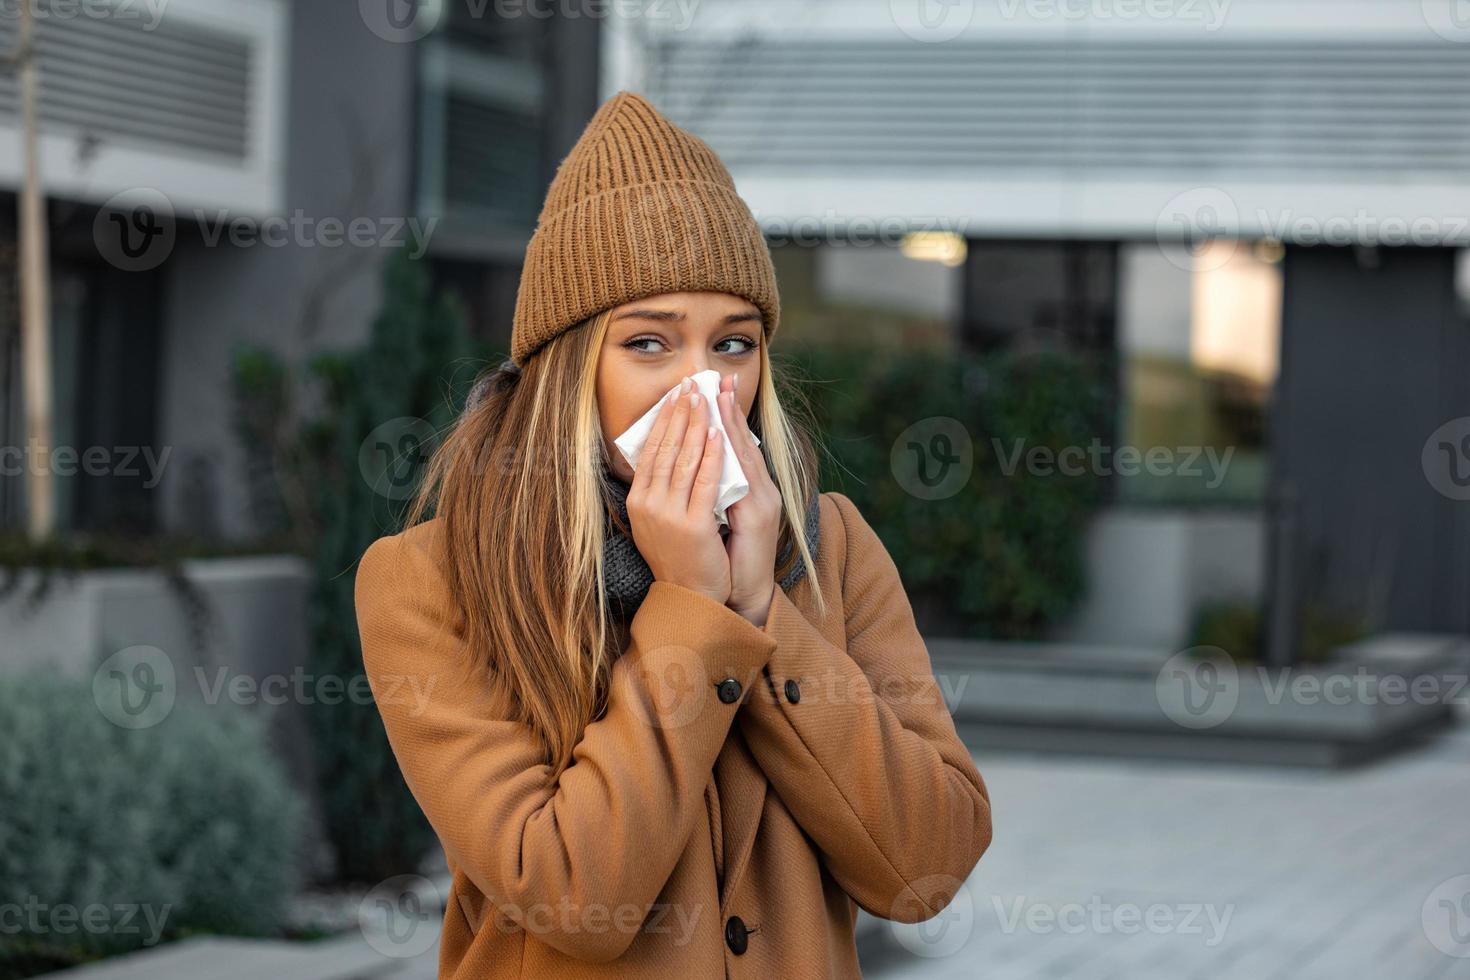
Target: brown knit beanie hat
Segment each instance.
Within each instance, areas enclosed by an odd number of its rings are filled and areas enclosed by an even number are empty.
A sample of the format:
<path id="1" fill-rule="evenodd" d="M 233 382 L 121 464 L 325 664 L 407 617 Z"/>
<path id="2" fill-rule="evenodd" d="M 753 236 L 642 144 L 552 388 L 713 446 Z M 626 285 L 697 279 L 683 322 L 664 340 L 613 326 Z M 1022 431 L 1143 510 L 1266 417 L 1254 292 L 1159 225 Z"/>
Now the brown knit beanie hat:
<path id="1" fill-rule="evenodd" d="M 557 170 L 524 258 L 513 324 L 510 358 L 518 367 L 550 339 L 599 312 L 645 296 L 679 291 L 718 291 L 745 297 L 762 311 L 767 340 L 779 324 L 779 298 L 770 253 L 759 226 L 720 159 L 704 141 L 673 124 L 639 94 L 623 90 L 602 105 Z"/>

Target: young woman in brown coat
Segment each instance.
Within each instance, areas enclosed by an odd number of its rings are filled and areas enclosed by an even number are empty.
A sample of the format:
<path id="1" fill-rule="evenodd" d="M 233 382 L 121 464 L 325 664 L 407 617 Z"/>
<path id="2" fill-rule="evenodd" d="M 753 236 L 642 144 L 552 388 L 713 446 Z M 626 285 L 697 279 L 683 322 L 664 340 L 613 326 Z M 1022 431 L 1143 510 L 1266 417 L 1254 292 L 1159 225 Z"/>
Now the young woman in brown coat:
<path id="1" fill-rule="evenodd" d="M 860 976 L 853 936 L 857 908 L 903 923 L 930 919 L 950 903 L 992 839 L 988 792 L 944 705 L 898 573 L 882 542 L 844 494 L 817 491 L 812 440 L 782 409 L 767 349 L 780 317 L 774 270 L 760 229 L 713 150 L 631 92 L 604 103 L 558 171 L 525 258 L 508 363 L 478 386 L 471 405 L 437 451 L 406 531 L 377 540 L 362 557 L 355 586 L 365 668 L 403 775 L 442 842 L 453 878 L 439 956 L 441 978 L 847 978 Z M 634 469 L 611 442 L 684 378 L 710 368 L 720 372 L 720 433 L 699 393 L 666 401 Z M 713 509 L 726 433 L 751 486 L 720 526 Z"/>

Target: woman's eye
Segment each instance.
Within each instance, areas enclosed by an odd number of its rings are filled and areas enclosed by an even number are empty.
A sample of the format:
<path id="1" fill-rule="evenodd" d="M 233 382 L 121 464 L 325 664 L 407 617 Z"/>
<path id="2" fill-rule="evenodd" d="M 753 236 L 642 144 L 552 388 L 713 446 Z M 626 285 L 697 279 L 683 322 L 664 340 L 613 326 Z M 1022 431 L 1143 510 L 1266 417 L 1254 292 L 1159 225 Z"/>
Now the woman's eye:
<path id="1" fill-rule="evenodd" d="M 754 342 L 744 337 L 730 337 L 720 342 L 717 346 L 717 350 L 723 353 L 736 354 L 740 354 L 748 352 L 755 348 Z M 743 346 L 732 349 L 725 346 L 732 343 Z"/>
<path id="2" fill-rule="evenodd" d="M 750 352 L 755 349 L 755 342 L 748 338 L 737 336 L 726 338 L 715 345 L 715 350 L 720 353 L 738 355 Z M 622 346 L 644 353 L 655 353 L 663 344 L 657 337 L 636 337 L 625 342 Z"/>

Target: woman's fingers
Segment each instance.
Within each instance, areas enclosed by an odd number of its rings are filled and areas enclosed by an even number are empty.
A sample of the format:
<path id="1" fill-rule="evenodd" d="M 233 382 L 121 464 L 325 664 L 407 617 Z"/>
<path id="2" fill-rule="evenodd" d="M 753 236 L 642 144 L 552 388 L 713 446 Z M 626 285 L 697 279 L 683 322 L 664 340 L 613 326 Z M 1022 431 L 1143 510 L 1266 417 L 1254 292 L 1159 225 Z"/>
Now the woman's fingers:
<path id="1" fill-rule="evenodd" d="M 743 436 L 748 449 L 758 452 L 759 448 L 755 440 L 753 432 L 750 427 L 749 420 L 745 412 L 738 409 L 738 377 L 732 387 L 730 401 L 737 419 L 737 425 L 740 432 Z"/>
<path id="2" fill-rule="evenodd" d="M 720 401 L 721 416 L 727 431 L 731 433 L 732 446 L 743 463 L 749 458 L 749 454 L 756 447 L 743 412 L 740 409 L 733 386 L 729 390 L 721 392 Z"/>
<path id="3" fill-rule="evenodd" d="M 631 486 L 640 489 L 646 489 L 653 484 L 654 461 L 672 420 L 678 397 L 667 397 L 664 402 L 639 453 L 638 460 Z"/>
<path id="4" fill-rule="evenodd" d="M 704 454 L 705 436 L 709 425 L 707 403 L 702 394 L 696 390 L 680 398 L 687 403 L 685 412 L 686 428 L 674 462 L 673 470 L 670 477 L 669 488 L 673 505 L 687 508 L 692 487 Z"/>
<path id="5" fill-rule="evenodd" d="M 654 456 L 651 467 L 651 488 L 658 494 L 667 493 L 677 457 L 683 442 L 691 407 L 687 397 L 681 390 L 669 398 L 669 419 L 659 438 L 655 440 L 651 433 L 649 442 L 655 444 Z"/>
<path id="6" fill-rule="evenodd" d="M 708 400 L 689 382 L 689 391 L 679 390 L 666 399 L 640 452 L 633 485 L 653 498 L 665 500 L 670 507 L 684 508 L 690 514 L 713 511 L 723 464 L 724 434 L 712 425 L 712 410 Z M 712 409 L 721 412 L 728 428 L 731 417 L 720 404 Z M 720 382 L 722 389 L 731 382 L 727 377 Z M 711 427 L 715 429 L 714 439 L 709 436 Z"/>
<path id="7" fill-rule="evenodd" d="M 648 443 L 639 458 L 638 477 L 645 468 L 649 475 L 628 496 L 628 510 L 633 538 L 656 580 L 670 582 L 700 593 L 723 605 L 729 600 L 731 589 L 731 568 L 728 554 L 714 526 L 713 506 L 723 459 L 721 443 L 709 440 L 711 410 L 702 393 L 685 391 L 682 385 L 657 416 Z M 703 518 L 696 517 L 691 507 L 702 508 Z"/>
<path id="8" fill-rule="evenodd" d="M 719 428 L 707 423 L 704 427 L 703 451 L 688 502 L 688 510 L 691 515 L 703 515 L 712 520 L 723 466 L 723 436 Z M 695 431 L 691 429 L 690 442 L 694 441 Z"/>

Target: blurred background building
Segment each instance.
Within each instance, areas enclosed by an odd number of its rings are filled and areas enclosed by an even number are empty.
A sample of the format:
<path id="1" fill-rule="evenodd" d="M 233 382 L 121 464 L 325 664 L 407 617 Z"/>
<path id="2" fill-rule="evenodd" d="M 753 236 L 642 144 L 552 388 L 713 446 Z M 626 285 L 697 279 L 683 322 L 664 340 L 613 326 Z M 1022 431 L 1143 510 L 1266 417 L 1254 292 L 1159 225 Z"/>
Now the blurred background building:
<path id="1" fill-rule="evenodd" d="M 845 337 L 863 324 L 865 344 L 1092 350 L 1117 356 L 1114 446 L 1202 447 L 1233 454 L 1217 476 L 1202 456 L 1193 472 L 1117 474 L 1089 537 L 1091 595 L 1064 634 L 1102 642 L 1180 644 L 1192 611 L 1211 598 L 1261 598 L 1274 564 L 1288 603 L 1320 599 L 1370 610 L 1385 627 L 1467 631 L 1470 515 L 1408 467 L 1399 481 L 1385 478 L 1384 458 L 1416 458 L 1427 435 L 1470 408 L 1465 372 L 1470 304 L 1470 64 L 1453 3 L 1261 0 L 1146 6 L 1051 3 L 872 4 L 708 2 L 687 25 L 670 16 L 619 24 L 606 88 L 636 87 L 717 148 L 761 219 L 790 242 L 777 247 L 783 296 L 795 312 Z"/>
<path id="2" fill-rule="evenodd" d="M 622 87 L 640 90 L 720 151 L 771 237 L 790 314 L 804 338 L 989 350 L 1065 347 L 1117 356 L 1116 410 L 1109 446 L 1206 446 L 1231 455 L 1220 471 L 1118 474 L 1088 540 L 1093 592 L 1068 634 L 1123 642 L 1180 643 L 1191 610 L 1210 597 L 1260 597 L 1275 567 L 1295 604 L 1315 587 L 1403 628 L 1467 629 L 1464 510 L 1416 477 L 1390 487 L 1375 462 L 1466 410 L 1460 363 L 1470 283 L 1462 215 L 1470 214 L 1470 68 L 1450 4 L 1239 1 L 1172 5 L 1165 14 L 1096 16 L 1068 4 L 917 4 L 906 22 L 885 3 L 761 2 L 652 5 L 639 17 L 494 16 L 449 0 L 368 30 L 358 9 L 278 0 L 174 0 L 163 17 L 42 19 L 46 188 L 52 199 L 58 441 L 79 445 L 167 445 L 172 453 L 161 493 L 119 477 L 62 479 L 59 492 L 66 527 L 250 534 L 224 376 L 237 343 L 263 341 L 296 354 L 359 338 L 377 299 L 375 271 L 385 249 L 232 242 L 227 223 L 301 214 L 309 221 L 419 217 L 438 281 L 465 299 L 477 335 L 504 343 L 522 252 L 553 169 L 601 98 Z M 98 252 L 96 222 L 125 220 L 103 206 L 142 189 L 160 192 L 174 212 L 126 272 Z M 15 115 L 0 130 L 0 183 L 18 185 Z M 4 478 L 0 515 L 18 521 L 22 480 Z M 18 384 L 9 383 L 3 425 L 19 438 Z M 2 376 L 17 378 L 15 331 L 8 329 Z M 1290 520 L 1290 532 L 1273 544 L 1272 520 Z M 1149 568 L 1147 582 L 1112 572 Z"/>
<path id="3" fill-rule="evenodd" d="M 410 484 L 380 480 L 452 420 L 462 377 L 506 352 L 522 257 L 554 170 L 601 102 L 623 88 L 637 90 L 719 152 L 767 234 L 780 278 L 784 326 L 772 356 L 807 380 L 829 450 L 823 485 L 851 495 L 894 555 L 941 677 L 975 682 L 950 707 L 977 756 L 1009 748 L 1196 760 L 1182 770 L 989 757 L 983 766 L 1009 829 L 978 871 L 997 894 L 1065 904 L 1082 888 L 1241 903 L 1252 924 L 1237 927 L 1227 953 L 1142 956 L 1112 934 L 1053 944 L 1026 930 L 984 939 L 1008 975 L 1074 975 L 1099 952 L 1120 976 L 1329 976 L 1381 961 L 1385 976 L 1449 976 L 1470 945 L 1430 927 L 1436 874 L 1470 911 L 1470 870 L 1445 855 L 1470 785 L 1461 735 L 1399 765 L 1352 776 L 1333 770 L 1443 735 L 1470 692 L 1389 707 L 1363 696 L 1335 705 L 1269 696 L 1254 668 L 1464 681 L 1470 602 L 1470 10 L 1459 0 L 278 0 L 40 0 L 37 11 L 43 189 L 49 206 L 55 444 L 110 459 L 103 472 L 55 472 L 56 540 L 27 543 L 16 230 L 23 175 L 16 75 L 0 69 L 0 661 L 0 742 L 44 755 L 61 732 L 138 726 L 109 712 L 111 683 L 176 671 L 181 703 L 194 668 L 262 678 L 362 679 L 350 598 L 355 557 L 398 518 Z M 367 701 L 340 706 L 298 693 L 271 716 L 271 747 L 310 813 L 303 845 L 253 877 L 294 869 L 319 894 L 293 906 L 286 939 L 338 934 L 299 974 L 318 976 L 322 959 L 432 977 L 432 952 L 367 954 L 312 902 L 353 908 L 361 886 L 443 871 Z M 69 803 L 51 841 L 0 853 L 0 880 L 80 881 L 37 867 L 114 825 Z M 1171 665 L 1204 649 L 1231 667 L 1231 709 L 1202 718 L 1168 699 Z M 57 694 L 55 728 L 23 728 L 32 690 L 3 683 L 30 667 L 83 678 L 83 704 Z M 190 757 L 159 765 L 215 823 L 241 820 L 240 845 L 287 832 L 259 815 L 209 812 Z M 1326 777 L 1215 775 L 1199 759 L 1320 765 Z M 1381 892 L 1370 868 L 1336 860 L 1386 838 L 1405 871 Z M 26 762 L 56 800 L 92 793 L 93 776 Z M 1079 834 L 1056 786 L 1084 794 L 1096 822 Z M 34 963 L 56 966 L 98 953 L 52 947 L 39 936 Z M 964 477 L 938 489 L 913 471 L 935 460 Z M 975 976 L 963 956 L 930 960 L 928 976 Z M 283 884 L 244 901 L 272 923 Z M 15 50 L 18 17 L 0 9 L 0 53 Z M 235 798 L 275 800 L 253 769 Z M 8 793 L 26 784 L 0 768 L 0 841 Z M 166 709 L 150 730 L 168 746 L 176 720 Z M 213 767 L 250 753 L 222 744 Z M 99 766 L 123 742 L 97 738 Z M 876 976 L 893 964 L 865 945 Z"/>
<path id="4" fill-rule="evenodd" d="M 509 319 L 524 247 L 553 169 L 598 104 L 596 19 L 480 17 L 464 3 L 446 4 L 435 32 L 421 39 L 386 19 L 370 28 L 355 5 L 277 0 L 168 0 L 159 19 L 142 3 L 121 3 L 114 18 L 57 13 L 38 18 L 46 190 L 51 197 L 59 443 L 74 445 L 168 445 L 172 454 L 161 493 L 114 476 L 61 482 L 63 525 L 90 530 L 172 530 L 244 537 L 252 533 L 230 418 L 229 358 L 241 343 L 265 343 L 295 356 L 361 340 L 378 302 L 378 267 L 395 242 L 422 252 L 407 219 L 416 218 L 438 274 L 463 294 L 478 327 Z M 21 172 L 14 83 L 0 80 L 0 177 L 11 216 Z M 4 430 L 11 445 L 21 443 L 16 296 L 6 295 Z M 18 525 L 23 479 L 0 479 L 0 515 Z M 347 223 L 369 218 L 379 249 L 343 244 Z M 132 255 L 99 248 L 97 237 L 118 231 L 133 238 Z M 14 46 L 16 17 L 0 19 L 0 49 Z M 4 232 L 13 286 L 15 221 Z"/>

